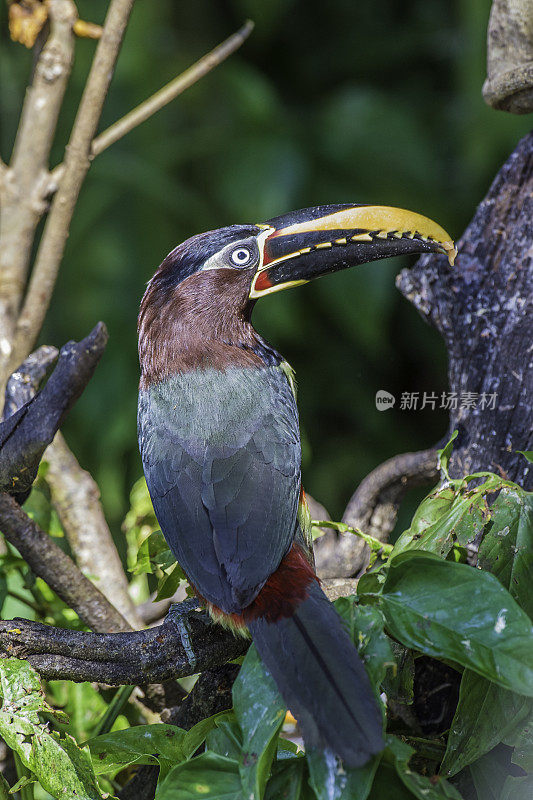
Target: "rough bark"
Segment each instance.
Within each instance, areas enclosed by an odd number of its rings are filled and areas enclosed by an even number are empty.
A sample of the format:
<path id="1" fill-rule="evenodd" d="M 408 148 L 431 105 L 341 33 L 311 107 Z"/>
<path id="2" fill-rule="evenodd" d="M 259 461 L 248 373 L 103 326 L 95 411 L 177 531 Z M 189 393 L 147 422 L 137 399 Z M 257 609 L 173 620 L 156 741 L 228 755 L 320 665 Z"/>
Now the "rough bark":
<path id="1" fill-rule="evenodd" d="M 106 632 L 131 629 L 128 623 L 122 616 L 107 600 L 103 594 L 85 577 L 67 554 L 63 552 L 53 539 L 36 525 L 9 494 L 0 493 L 0 528 L 6 539 L 16 548 L 35 574 L 43 578 L 65 603 L 75 610 L 81 619 L 94 630 Z"/>
<path id="2" fill-rule="evenodd" d="M 112 633 L 88 633 L 58 628 L 25 620 L 0 621 L 0 653 L 27 659 L 46 679 L 68 679 L 76 681 L 95 681 L 112 685 L 157 683 L 173 678 L 185 677 L 223 664 L 243 654 L 249 645 L 249 640 L 237 638 L 217 625 L 209 623 L 203 616 L 192 611 L 180 621 L 172 612 L 162 625 L 141 631 Z"/>
<path id="3" fill-rule="evenodd" d="M 54 437 L 69 410 L 79 397 L 90 379 L 107 343 L 107 331 L 103 323 L 99 323 L 88 336 L 79 343 L 69 342 L 61 349 L 56 367 L 45 387 L 21 408 L 0 424 L 0 490 L 11 494 L 22 503 L 29 494 L 43 453 Z"/>
<path id="4" fill-rule="evenodd" d="M 143 626 L 143 621 L 138 613 L 128 592 L 128 582 L 101 505 L 99 488 L 90 474 L 81 467 L 59 431 L 45 452 L 44 458 L 48 465 L 45 479 L 50 489 L 51 499 L 78 566 L 83 573 L 88 576 L 113 605 L 130 623 L 135 628 Z"/>
<path id="5" fill-rule="evenodd" d="M 423 255 L 412 269 L 403 270 L 397 280 L 398 288 L 415 306 L 424 319 L 436 328 L 444 338 L 449 356 L 449 387 L 458 397 L 457 409 L 451 409 L 449 431 L 459 430 L 450 465 L 450 474 L 459 476 L 481 470 L 490 470 L 503 475 L 529 489 L 533 488 L 533 471 L 524 457 L 516 451 L 533 449 L 532 417 L 533 375 L 533 317 L 532 313 L 533 255 L 533 132 L 522 140 L 499 172 L 458 245 L 459 254 L 454 269 L 450 268 L 445 257 Z M 472 397 L 472 407 L 466 407 L 461 399 Z M 491 408 L 492 397 L 495 393 L 495 407 Z"/>

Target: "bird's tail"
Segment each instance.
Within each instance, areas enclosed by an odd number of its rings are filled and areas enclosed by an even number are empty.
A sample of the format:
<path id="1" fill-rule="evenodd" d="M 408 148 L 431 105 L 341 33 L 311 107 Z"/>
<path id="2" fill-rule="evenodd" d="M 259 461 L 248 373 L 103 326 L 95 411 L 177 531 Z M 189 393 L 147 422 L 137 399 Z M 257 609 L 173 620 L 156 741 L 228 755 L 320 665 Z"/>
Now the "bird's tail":
<path id="1" fill-rule="evenodd" d="M 261 617 L 248 621 L 248 627 L 261 658 L 274 679 L 285 702 L 298 721 L 306 746 L 328 748 L 341 757 L 347 766 L 360 766 L 383 748 L 382 729 L 382 716 L 362 662 L 337 613 L 320 588 L 314 580 L 308 587 L 308 596 L 296 608 L 292 616 L 283 617 L 272 623 Z"/>

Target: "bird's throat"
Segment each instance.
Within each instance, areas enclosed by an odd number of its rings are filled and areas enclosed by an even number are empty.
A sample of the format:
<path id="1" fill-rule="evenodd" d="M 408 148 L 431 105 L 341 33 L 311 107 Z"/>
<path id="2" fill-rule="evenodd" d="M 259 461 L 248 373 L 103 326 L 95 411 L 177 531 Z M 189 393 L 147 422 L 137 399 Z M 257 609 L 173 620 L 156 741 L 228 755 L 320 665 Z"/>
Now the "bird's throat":
<path id="1" fill-rule="evenodd" d="M 139 356 L 141 367 L 141 389 L 177 373 L 201 369 L 215 369 L 223 371 L 231 367 L 261 367 L 266 364 L 262 352 L 265 344 L 254 329 L 249 320 L 247 297 L 247 282 L 237 283 L 232 273 L 230 281 L 222 269 L 193 275 L 171 290 L 158 280 L 157 272 L 150 283 L 142 300 L 138 323 L 139 341 Z"/>

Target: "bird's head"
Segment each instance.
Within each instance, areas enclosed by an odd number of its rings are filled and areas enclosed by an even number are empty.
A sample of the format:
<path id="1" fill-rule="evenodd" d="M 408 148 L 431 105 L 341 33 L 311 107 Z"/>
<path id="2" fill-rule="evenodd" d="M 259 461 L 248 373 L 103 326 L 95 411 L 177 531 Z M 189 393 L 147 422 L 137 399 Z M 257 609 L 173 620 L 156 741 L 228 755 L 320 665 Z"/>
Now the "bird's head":
<path id="1" fill-rule="evenodd" d="M 216 363 L 221 367 L 238 359 L 251 359 L 258 338 L 249 321 L 253 305 L 261 297 L 349 267 L 395 255 L 415 253 L 442 253 L 447 255 L 452 265 L 456 251 L 450 236 L 436 223 L 419 214 L 393 207 L 365 205 L 327 205 L 296 211 L 270 220 L 264 224 L 234 225 L 194 236 L 177 247 L 167 256 L 149 283 L 141 305 L 139 320 L 139 352 L 144 374 L 152 373 L 152 380 L 174 370 L 192 368 L 200 363 Z"/>
<path id="2" fill-rule="evenodd" d="M 391 207 L 367 205 L 327 205 L 295 211 L 256 225 L 234 225 L 192 237 L 170 253 L 154 276 L 160 288 L 170 292 L 179 286 L 192 294 L 196 291 L 205 306 L 207 291 L 214 306 L 220 301 L 233 307 L 232 311 L 243 311 L 264 295 L 302 284 L 321 276 L 371 261 L 402 254 L 435 252 L 446 254 L 452 265 L 456 250 L 449 234 L 433 221 L 417 213 Z"/>

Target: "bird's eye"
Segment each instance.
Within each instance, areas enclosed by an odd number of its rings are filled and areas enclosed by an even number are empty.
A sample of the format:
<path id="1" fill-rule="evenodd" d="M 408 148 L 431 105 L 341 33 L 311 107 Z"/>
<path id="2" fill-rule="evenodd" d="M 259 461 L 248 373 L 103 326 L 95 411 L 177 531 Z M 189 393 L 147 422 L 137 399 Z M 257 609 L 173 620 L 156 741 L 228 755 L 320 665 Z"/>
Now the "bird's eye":
<path id="1" fill-rule="evenodd" d="M 235 266 L 242 267 L 247 265 L 251 261 L 252 257 L 252 253 L 250 249 L 246 247 L 239 247 L 232 251 L 230 257 L 231 261 Z"/>

